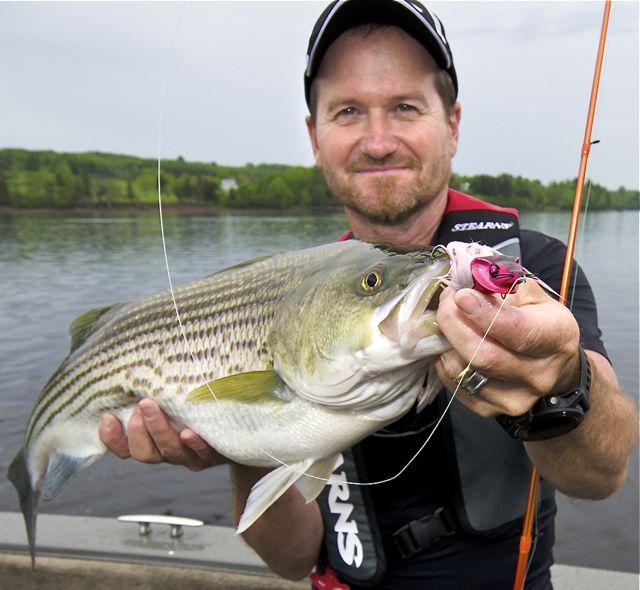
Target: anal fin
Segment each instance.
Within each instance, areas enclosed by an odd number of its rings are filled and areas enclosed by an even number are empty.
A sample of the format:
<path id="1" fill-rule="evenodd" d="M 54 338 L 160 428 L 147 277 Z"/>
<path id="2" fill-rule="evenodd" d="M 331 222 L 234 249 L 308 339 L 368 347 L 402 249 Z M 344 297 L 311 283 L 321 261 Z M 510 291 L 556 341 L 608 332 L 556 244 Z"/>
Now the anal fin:
<path id="1" fill-rule="evenodd" d="M 71 479 L 77 471 L 89 465 L 102 455 L 100 454 L 78 457 L 63 453 L 55 453 L 49 460 L 48 468 L 43 483 L 41 492 L 43 501 L 49 501 L 55 497 L 67 481 Z"/>

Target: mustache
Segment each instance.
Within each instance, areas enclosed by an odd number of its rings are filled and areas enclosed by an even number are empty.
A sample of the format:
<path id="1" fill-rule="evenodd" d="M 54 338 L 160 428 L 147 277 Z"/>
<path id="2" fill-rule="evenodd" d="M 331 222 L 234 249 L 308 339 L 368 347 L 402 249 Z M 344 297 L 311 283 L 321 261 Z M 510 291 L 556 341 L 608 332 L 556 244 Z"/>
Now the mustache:
<path id="1" fill-rule="evenodd" d="M 393 167 L 401 167 L 416 170 L 420 169 L 420 164 L 417 159 L 409 157 L 400 157 L 396 155 L 378 159 L 367 157 L 361 157 L 346 166 L 346 171 L 350 173 L 354 173 L 369 169 Z"/>

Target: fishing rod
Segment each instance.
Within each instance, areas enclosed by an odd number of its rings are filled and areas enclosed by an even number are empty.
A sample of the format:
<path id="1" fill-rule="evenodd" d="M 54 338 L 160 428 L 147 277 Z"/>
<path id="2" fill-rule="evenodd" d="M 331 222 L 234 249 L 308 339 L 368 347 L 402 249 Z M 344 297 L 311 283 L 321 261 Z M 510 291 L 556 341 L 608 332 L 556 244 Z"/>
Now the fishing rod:
<path id="1" fill-rule="evenodd" d="M 611 6 L 611 0 L 606 0 L 605 3 L 596 62 L 585 131 L 584 140 L 582 145 L 579 171 L 574 198 L 567 243 L 567 247 L 562 275 L 560 291 L 560 301 L 567 305 L 573 259 L 578 228 L 588 159 L 592 142 L 591 137 L 601 73 Z M 513 590 L 523 590 L 528 568 L 528 560 L 532 542 L 532 530 L 536 514 L 539 477 L 538 470 L 534 464 L 531 471 L 528 494 L 523 522 L 523 528 L 519 546 L 519 552 Z"/>

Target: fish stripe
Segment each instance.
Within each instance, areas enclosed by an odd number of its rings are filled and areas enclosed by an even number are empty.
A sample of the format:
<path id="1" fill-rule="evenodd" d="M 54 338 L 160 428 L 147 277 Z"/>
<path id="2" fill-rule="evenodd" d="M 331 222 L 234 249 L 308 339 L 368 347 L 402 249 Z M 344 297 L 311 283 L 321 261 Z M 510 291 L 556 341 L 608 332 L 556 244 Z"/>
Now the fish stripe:
<path id="1" fill-rule="evenodd" d="M 160 325 L 155 326 L 147 322 L 145 317 L 141 319 L 127 331 L 127 326 L 116 325 L 117 330 L 112 338 L 105 338 L 98 350 L 90 350 L 71 359 L 74 364 L 84 364 L 96 359 L 103 361 L 100 357 L 105 347 L 113 349 L 122 344 L 131 341 L 136 341 L 135 347 L 142 344 L 135 339 L 141 335 L 148 335 L 148 341 L 158 332 L 164 335 L 162 340 L 172 339 L 176 345 L 182 337 L 173 309 L 171 316 Z M 225 319 L 228 313 L 221 313 L 209 307 L 205 309 L 199 308 L 199 314 L 182 323 L 187 336 L 192 335 L 192 325 L 199 321 L 210 319 L 214 316 Z M 268 322 L 272 319 L 275 307 L 280 298 L 257 300 L 255 308 L 264 310 L 258 321 Z M 214 325 L 215 330 L 222 333 L 231 332 L 237 319 L 232 319 Z M 55 387 L 68 375 L 68 371 L 59 373 L 57 379 L 52 379 L 43 391 L 43 395 Z M 230 308 L 233 312 L 237 309 L 243 310 L 243 306 L 235 305 Z M 93 368 L 92 364 L 87 364 L 87 371 Z M 167 332 L 166 327 L 173 328 L 172 331 Z M 42 397 L 37 401 L 42 401 Z M 251 316 L 248 321 L 252 320 Z"/>
<path id="2" fill-rule="evenodd" d="M 113 349 L 110 354 L 95 354 L 95 363 L 87 366 L 84 370 L 75 373 L 72 365 L 62 374 L 63 378 L 71 378 L 65 383 L 61 383 L 62 388 L 71 388 L 84 377 L 92 372 L 98 364 L 105 365 L 118 358 L 134 352 L 140 352 L 144 349 L 148 351 L 166 342 L 166 336 L 146 342 L 147 346 L 140 346 L 140 342 L 136 342 L 126 349 Z M 196 358 L 202 359 L 206 357 L 214 358 L 213 349 L 197 350 L 198 346 L 205 338 L 193 338 L 194 335 L 191 330 L 187 330 L 187 335 Z M 232 348 L 237 343 L 239 349 L 246 348 L 253 350 L 258 348 L 258 339 L 256 334 L 250 334 L 248 339 L 240 340 L 229 338 Z M 43 411 L 60 395 L 61 391 L 55 387 L 48 390 L 49 398 L 45 394 L 40 401 Z M 155 370 L 159 368 L 149 359 L 139 359 L 139 360 L 122 365 L 123 368 L 145 366 Z M 229 330 L 238 325 L 236 321 L 223 325 L 220 331 L 222 336 Z M 172 355 L 183 360 L 187 360 L 188 352 L 184 351 Z M 163 364 L 171 364 L 171 360 L 164 358 Z M 260 338 L 262 346 L 264 349 L 264 338 Z M 214 344 L 213 348 L 222 348 L 218 345 Z M 207 331 L 201 329 L 200 334 Z M 127 342 L 129 338 L 122 341 Z"/>
<path id="3" fill-rule="evenodd" d="M 61 415 L 64 410 L 74 402 L 79 400 L 77 398 L 69 398 L 58 408 L 48 416 L 47 420 L 43 426 L 41 432 L 56 416 Z M 114 390 L 116 394 L 118 390 L 124 393 L 124 389 L 121 387 L 114 388 L 110 388 L 110 390 L 105 390 L 102 394 L 114 395 Z M 76 414 L 75 412 L 70 415 L 73 416 Z"/>
<path id="4" fill-rule="evenodd" d="M 68 417 L 72 418 L 84 411 L 89 405 L 98 399 L 114 396 L 121 398 L 124 396 L 128 398 L 135 399 L 135 394 L 130 391 L 126 391 L 122 386 L 116 386 L 105 390 L 97 392 L 85 399 L 82 404 L 70 413 Z"/>
<path id="5" fill-rule="evenodd" d="M 29 426 L 27 437 L 31 435 L 32 427 L 40 418 L 46 409 L 70 388 L 97 367 L 106 364 L 119 357 L 167 343 L 169 338 L 177 344 L 181 338 L 178 325 L 174 318 L 172 324 L 176 330 L 168 334 L 161 326 L 153 330 L 139 331 L 132 334 L 124 333 L 115 343 L 107 340 L 98 350 L 88 357 L 94 362 L 83 363 L 83 358 L 74 359 L 66 371 L 60 371 L 58 381 L 51 381 L 50 386 L 45 389 L 38 401 L 41 406 L 39 413 L 35 415 Z M 235 330 L 243 324 L 236 319 L 210 326 L 215 332 L 234 343 Z M 192 323 L 183 326 L 192 349 L 203 339 L 197 336 L 207 334 L 207 329 L 201 328 L 196 336 Z M 263 322 L 255 321 L 256 329 L 273 319 L 274 310 L 263 314 Z M 260 301 L 263 309 L 270 306 L 274 308 L 278 300 Z M 201 310 L 201 316 L 198 320 L 212 320 L 208 310 Z M 142 333 L 147 334 L 146 343 L 134 339 Z M 74 366 L 84 364 L 85 368 L 81 372 L 74 373 Z M 129 342 L 133 342 L 130 347 L 123 350 L 116 347 Z M 254 325 L 254 318 L 247 318 L 246 325 Z M 160 338 L 152 339 L 156 333 L 162 334 Z M 104 348 L 112 350 L 105 355 Z M 250 340 L 257 343 L 255 335 Z M 148 361 L 150 368 L 156 367 Z M 137 366 L 134 362 L 129 366 Z M 188 353 L 184 351 L 185 358 Z M 144 324 L 140 323 L 141 329 Z"/>

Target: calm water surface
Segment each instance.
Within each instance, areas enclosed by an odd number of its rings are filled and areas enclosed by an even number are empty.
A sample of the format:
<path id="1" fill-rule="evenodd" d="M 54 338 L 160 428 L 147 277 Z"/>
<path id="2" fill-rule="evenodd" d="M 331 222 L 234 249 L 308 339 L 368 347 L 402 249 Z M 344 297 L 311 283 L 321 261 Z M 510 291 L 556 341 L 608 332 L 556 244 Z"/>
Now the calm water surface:
<path id="1" fill-rule="evenodd" d="M 0 472 L 4 472 L 21 443 L 28 412 L 35 397 L 68 350 L 68 326 L 74 317 L 87 309 L 153 293 L 168 287 L 156 214 L 136 214 L 85 216 L 66 214 L 15 214 L 0 216 Z M 43 506 L 43 512 L 114 517 L 123 513 L 171 511 L 215 524 L 231 524 L 229 514 L 230 493 L 225 467 L 194 473 L 168 465 L 146 466 L 108 456 L 78 475 L 55 500 Z M 173 284 L 184 283 L 246 259 L 283 250 L 320 244 L 335 239 L 347 226 L 341 214 L 290 216 L 225 215 L 219 216 L 168 214 L 164 218 Z M 576 254 L 594 287 L 606 346 L 625 390 L 638 397 L 638 212 L 604 212 L 591 214 L 585 219 L 586 239 L 581 240 Z M 595 503 L 559 497 L 560 512 L 557 522 L 556 561 L 578 565 L 638 571 L 638 471 L 636 454 L 628 483 L 609 500 Z M 565 240 L 568 220 L 566 213 L 523 214 L 522 224 Z M 0 510 L 18 510 L 14 489 L 0 476 Z"/>

